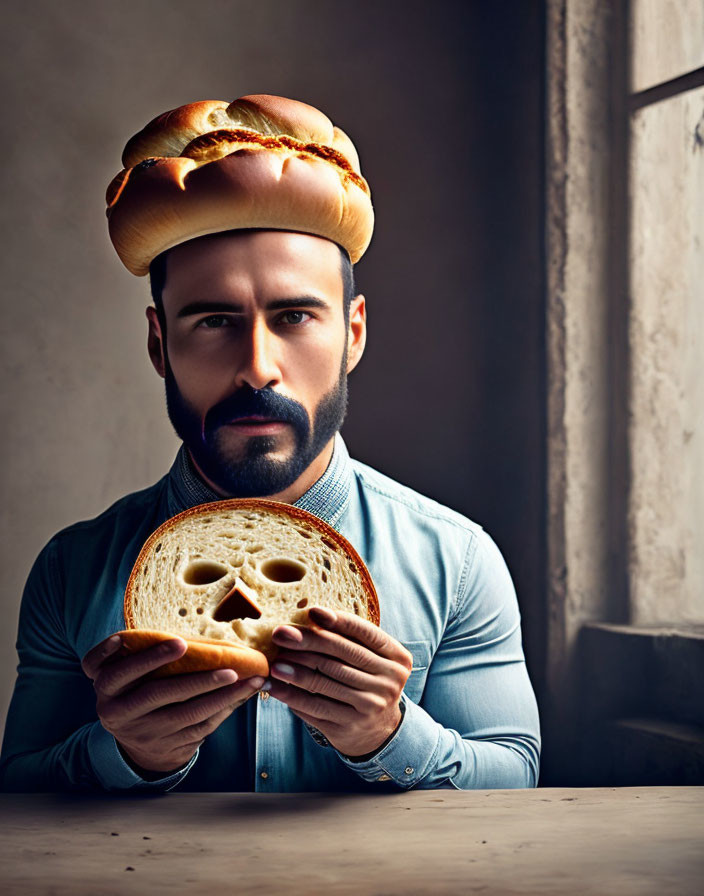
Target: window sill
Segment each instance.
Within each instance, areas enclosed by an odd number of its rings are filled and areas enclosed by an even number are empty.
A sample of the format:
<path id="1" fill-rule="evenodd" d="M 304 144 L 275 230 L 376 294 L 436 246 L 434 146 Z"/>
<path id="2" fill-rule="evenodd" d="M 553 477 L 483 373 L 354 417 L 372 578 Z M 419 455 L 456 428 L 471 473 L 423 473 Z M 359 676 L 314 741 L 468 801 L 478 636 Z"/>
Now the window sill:
<path id="1" fill-rule="evenodd" d="M 603 781 L 622 785 L 666 783 L 679 784 L 704 784 L 704 627 L 642 626 L 588 623 L 580 631 L 578 647 L 579 695 L 581 709 L 581 737 L 584 747 L 584 762 L 592 775 Z"/>

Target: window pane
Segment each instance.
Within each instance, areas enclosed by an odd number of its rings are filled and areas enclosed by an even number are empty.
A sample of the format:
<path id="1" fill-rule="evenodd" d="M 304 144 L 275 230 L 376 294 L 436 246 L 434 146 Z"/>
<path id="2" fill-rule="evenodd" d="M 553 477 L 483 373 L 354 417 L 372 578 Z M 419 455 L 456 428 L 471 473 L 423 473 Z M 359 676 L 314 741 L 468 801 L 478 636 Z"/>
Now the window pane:
<path id="1" fill-rule="evenodd" d="M 632 212 L 631 235 L 631 293 L 633 305 L 630 328 L 632 367 L 632 414 L 630 425 L 632 488 L 630 501 L 632 622 L 704 622 L 704 87 L 642 109 L 634 115 L 631 166 Z"/>
<path id="2" fill-rule="evenodd" d="M 658 83 L 672 79 L 704 65 L 704 0 L 631 0 L 632 90 L 639 91 Z"/>

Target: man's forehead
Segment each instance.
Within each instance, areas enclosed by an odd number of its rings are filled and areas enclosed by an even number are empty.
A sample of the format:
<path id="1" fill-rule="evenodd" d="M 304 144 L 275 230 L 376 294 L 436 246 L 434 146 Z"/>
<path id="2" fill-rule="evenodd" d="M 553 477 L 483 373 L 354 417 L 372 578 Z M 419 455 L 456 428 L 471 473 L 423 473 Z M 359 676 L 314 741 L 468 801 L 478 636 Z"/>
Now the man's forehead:
<path id="1" fill-rule="evenodd" d="M 304 282 L 329 292 L 342 293 L 341 267 L 344 256 L 338 244 L 324 238 L 298 232 L 269 230 L 247 230 L 243 231 L 230 231 L 203 236 L 175 246 L 166 253 L 166 277 L 165 292 L 178 293 L 191 290 L 201 284 L 214 283 L 227 284 L 256 280 L 260 285 L 275 288 L 278 281 L 283 285 Z"/>

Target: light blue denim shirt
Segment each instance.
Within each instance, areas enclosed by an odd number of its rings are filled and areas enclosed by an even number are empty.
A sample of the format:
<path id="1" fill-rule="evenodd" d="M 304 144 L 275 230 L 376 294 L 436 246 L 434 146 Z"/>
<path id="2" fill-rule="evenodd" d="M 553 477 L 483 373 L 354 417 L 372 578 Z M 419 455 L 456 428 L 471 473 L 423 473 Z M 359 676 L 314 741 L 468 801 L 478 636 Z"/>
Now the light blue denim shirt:
<path id="1" fill-rule="evenodd" d="M 153 486 L 122 498 L 97 518 L 62 529 L 42 550 L 29 575 L 22 601 L 17 644 L 19 665 L 0 761 L 0 789 L 7 791 L 104 790 L 396 792 L 414 787 L 476 789 L 536 787 L 539 773 L 540 735 L 538 709 L 524 661 L 518 604 L 512 581 L 497 546 L 478 524 L 351 458 L 339 433 L 327 471 L 296 503 L 331 524 L 353 544 L 369 568 L 379 596 L 381 626 L 413 654 L 413 669 L 403 691 L 404 716 L 395 736 L 367 762 L 352 762 L 265 691 L 250 699 L 221 724 L 182 770 L 156 781 L 145 781 L 124 762 L 115 740 L 98 721 L 92 684 L 81 671 L 80 659 L 96 644 L 124 626 L 123 601 L 125 586 L 137 554 L 149 534 L 167 518 L 191 506 L 219 498 L 198 477 L 183 445 L 169 473 Z"/>

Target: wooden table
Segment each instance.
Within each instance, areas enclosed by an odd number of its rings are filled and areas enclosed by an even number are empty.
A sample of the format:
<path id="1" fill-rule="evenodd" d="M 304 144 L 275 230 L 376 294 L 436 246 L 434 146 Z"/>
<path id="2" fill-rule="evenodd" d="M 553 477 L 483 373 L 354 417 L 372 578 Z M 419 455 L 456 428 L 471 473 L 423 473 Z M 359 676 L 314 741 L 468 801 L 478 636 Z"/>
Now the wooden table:
<path id="1" fill-rule="evenodd" d="M 554 789 L 482 791 L 422 790 L 376 796 L 341 794 L 174 794 L 143 796 L 0 795 L 0 893 L 62 896 L 182 893 L 205 894 L 345 894 L 542 894 L 618 894 L 651 894 L 679 896 L 704 893 L 704 787 L 639 787 L 611 789 Z"/>

